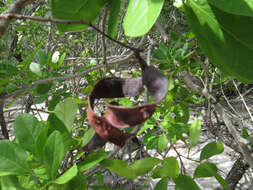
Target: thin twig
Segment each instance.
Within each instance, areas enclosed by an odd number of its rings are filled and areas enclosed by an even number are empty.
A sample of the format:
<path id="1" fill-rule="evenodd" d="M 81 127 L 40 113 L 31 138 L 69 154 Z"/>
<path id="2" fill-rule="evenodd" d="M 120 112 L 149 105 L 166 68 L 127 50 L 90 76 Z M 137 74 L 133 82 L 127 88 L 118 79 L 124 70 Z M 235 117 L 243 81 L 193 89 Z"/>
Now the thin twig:
<path id="1" fill-rule="evenodd" d="M 106 36 L 102 35 L 102 54 L 104 67 L 104 71 L 107 72 L 108 70 L 108 68 L 106 56 L 106 48 L 105 37 Z M 106 21 L 108 10 L 107 6 L 105 6 L 104 11 L 104 13 L 102 23 L 102 32 L 105 33 L 105 29 Z"/>
<path id="2" fill-rule="evenodd" d="M 41 22 L 48 22 L 66 24 L 81 24 L 86 25 L 90 27 L 96 31 L 109 39 L 114 42 L 118 44 L 135 52 L 139 52 L 143 51 L 143 50 L 136 48 L 132 47 L 117 40 L 113 38 L 106 34 L 102 31 L 89 22 L 84 21 L 80 20 L 64 20 L 52 18 L 43 18 L 39 17 L 27 16 L 19 14 L 7 14 L 3 15 L 0 15 L 0 19 L 10 20 L 13 19 L 29 20 L 33 20 Z"/>
<path id="3" fill-rule="evenodd" d="M 54 77 L 42 80 L 39 80 L 34 82 L 30 85 L 24 87 L 9 94 L 3 95 L 4 96 L 0 97 L 4 99 L 12 97 L 24 92 L 24 91 L 29 90 L 40 84 L 42 84 L 54 81 L 63 81 L 72 79 L 78 77 L 82 77 L 82 76 L 91 72 L 95 70 L 99 69 L 103 67 L 103 64 L 100 64 L 88 69 L 85 71 L 81 73 L 77 74 L 75 74 L 68 76 Z M 128 60 L 134 53 L 130 53 L 129 55 L 119 60 L 115 60 L 111 62 L 109 62 L 107 63 L 111 65 L 114 64 L 119 64 Z"/>
<path id="4" fill-rule="evenodd" d="M 250 117 L 252 122 L 253 122 L 253 117 L 249 109 L 249 108 L 246 103 L 238 88 L 234 80 L 232 80 L 234 87 L 235 85 L 236 90 L 240 97 L 248 113 Z"/>

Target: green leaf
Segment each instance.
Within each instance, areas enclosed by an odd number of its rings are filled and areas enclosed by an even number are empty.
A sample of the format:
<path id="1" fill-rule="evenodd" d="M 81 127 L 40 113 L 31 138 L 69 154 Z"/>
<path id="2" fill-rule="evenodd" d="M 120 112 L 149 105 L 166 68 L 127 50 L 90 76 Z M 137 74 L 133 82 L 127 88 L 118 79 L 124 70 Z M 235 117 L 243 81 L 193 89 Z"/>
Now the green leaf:
<path id="1" fill-rule="evenodd" d="M 70 133 L 67 129 L 63 122 L 59 119 L 58 118 L 54 113 L 52 113 L 48 116 L 49 130 L 49 134 L 50 134 L 56 130 L 59 131 L 63 139 L 65 150 L 68 150 L 72 144 L 73 142 L 73 141 L 72 137 Z"/>
<path id="2" fill-rule="evenodd" d="M 132 179 L 136 178 L 136 174 L 132 172 L 133 171 L 127 168 L 127 163 L 125 161 L 114 159 L 106 159 L 101 162 L 101 165 L 107 169 L 108 169 L 114 172 L 119 175 L 127 178 Z"/>
<path id="3" fill-rule="evenodd" d="M 96 178 L 99 186 L 103 186 L 104 184 L 104 176 L 102 172 L 101 171 L 97 171 L 99 172 L 96 172 Z"/>
<path id="4" fill-rule="evenodd" d="M 82 147 L 88 144 L 94 135 L 95 133 L 94 129 L 91 127 L 85 132 L 85 133 L 83 137 Z"/>
<path id="5" fill-rule="evenodd" d="M 167 190 L 168 188 L 168 178 L 162 178 L 156 185 L 154 189 L 155 190 Z"/>
<path id="6" fill-rule="evenodd" d="M 157 147 L 159 152 L 161 153 L 163 150 L 167 148 L 169 142 L 168 139 L 164 133 L 160 135 L 158 141 Z"/>
<path id="7" fill-rule="evenodd" d="M 141 134 L 148 129 L 152 129 L 154 126 L 154 124 L 150 124 L 147 122 L 145 122 L 143 127 L 137 132 L 137 136 Z"/>
<path id="8" fill-rule="evenodd" d="M 203 163 L 201 163 L 196 169 L 194 173 L 194 178 L 209 177 L 215 177 L 218 182 L 223 186 L 223 188 L 227 190 L 228 189 L 228 185 L 226 181 L 218 174 L 218 169 L 215 164 L 207 162 Z"/>
<path id="9" fill-rule="evenodd" d="M 5 140 L 1 140 L 3 141 L 0 141 L 0 176 L 15 175 L 24 175 L 29 174 L 30 171 L 28 167 L 27 160 L 28 157 L 26 152 L 16 144 L 16 143 Z"/>
<path id="10" fill-rule="evenodd" d="M 223 144 L 219 142 L 210 142 L 212 143 L 208 143 L 202 150 L 200 156 L 200 160 L 203 160 L 211 157 L 218 154 L 222 153 L 224 150 Z"/>
<path id="11" fill-rule="evenodd" d="M 40 50 L 39 50 L 37 54 L 37 55 L 40 65 L 46 65 L 47 61 L 47 56 L 45 52 L 46 51 Z"/>
<path id="12" fill-rule="evenodd" d="M 174 178 L 174 181 L 176 185 L 176 189 L 179 190 L 200 190 L 199 186 L 196 183 L 191 177 L 184 175 L 180 174 L 175 180 Z"/>
<path id="13" fill-rule="evenodd" d="M 225 12 L 237 15 L 239 15 L 253 17 L 253 4 L 252 0 L 218 0 L 220 1 L 214 0 L 208 0 L 209 3 L 222 10 Z"/>
<path id="14" fill-rule="evenodd" d="M 226 180 L 225 180 L 217 173 L 215 176 L 216 180 L 222 185 L 225 190 L 228 190 L 229 188 L 228 184 L 227 184 Z"/>
<path id="15" fill-rule="evenodd" d="M 87 181 L 84 177 L 77 175 L 77 176 L 72 179 L 72 180 L 67 183 L 64 189 L 65 190 L 88 190 L 87 185 Z"/>
<path id="16" fill-rule="evenodd" d="M 42 76 L 42 72 L 41 69 L 40 64 L 32 62 L 30 65 L 30 70 L 35 74 L 41 77 Z"/>
<path id="17" fill-rule="evenodd" d="M 103 150 L 100 151 L 92 153 L 89 154 L 78 166 L 80 172 L 83 172 L 96 165 L 100 162 L 105 159 L 108 154 L 108 153 Z"/>
<path id="18" fill-rule="evenodd" d="M 117 31 L 119 22 L 119 17 L 121 1 L 117 0 L 110 0 L 108 3 L 109 12 L 108 25 L 107 23 L 108 29 L 108 35 L 112 37 L 115 37 L 117 35 Z"/>
<path id="19" fill-rule="evenodd" d="M 157 1 L 151 0 L 141 0 L 143 1 L 130 0 L 129 3 L 126 14 L 124 18 L 123 25 L 125 33 L 125 35 L 133 37 L 136 37 L 141 36 L 148 32 L 151 28 L 155 22 L 159 15 L 163 6 L 164 0 L 155 0 Z"/>
<path id="20" fill-rule="evenodd" d="M 225 74 L 236 78 L 244 82 L 251 82 L 253 79 L 252 71 L 253 67 L 251 58 L 253 53 L 253 39 L 252 35 L 253 31 L 253 23 L 252 10 L 248 9 L 246 12 L 245 6 L 248 7 L 241 0 L 240 3 L 233 4 L 236 1 L 223 1 L 195 0 L 188 0 L 184 5 L 184 9 L 191 28 L 196 36 L 203 51 L 213 64 L 219 68 Z M 242 15 L 235 14 L 234 7 L 238 7 L 238 12 L 241 12 Z M 244 4 L 244 6 L 239 8 L 239 4 Z M 251 16 L 241 16 L 249 13 Z M 227 12 L 221 11 L 225 8 Z M 229 3 L 229 8 L 226 7 Z M 223 7 L 222 10 L 218 8 Z M 207 2 L 213 2 L 210 4 Z M 230 56 L 223 56 L 228 55 Z"/>
<path id="21" fill-rule="evenodd" d="M 50 83 L 39 84 L 36 88 L 37 93 L 41 95 L 43 95 L 47 93 L 48 93 L 51 88 L 53 84 L 52 82 L 48 82 Z"/>
<path id="22" fill-rule="evenodd" d="M 58 62 L 58 68 L 62 65 L 64 60 L 66 56 L 66 55 L 65 51 L 61 56 Z"/>
<path id="23" fill-rule="evenodd" d="M 71 0 L 73 1 L 65 0 L 52 0 L 51 2 L 52 14 L 54 18 L 66 20 L 82 20 L 87 22 L 91 22 L 95 20 L 99 14 L 104 5 L 106 1 L 104 0 L 92 0 L 94 1 L 87 0 Z M 87 25 L 75 24 L 57 24 L 58 29 L 62 32 L 72 31 L 81 30 L 87 28 Z"/>
<path id="24" fill-rule="evenodd" d="M 129 169 L 133 171 L 136 175 L 137 176 L 143 175 L 147 173 L 151 170 L 152 170 L 154 166 L 161 162 L 161 160 L 157 158 L 153 158 L 151 157 L 149 158 L 145 158 L 138 160 L 137 160 L 132 164 L 129 166 Z M 146 167 L 143 167 L 144 166 Z"/>
<path id="25" fill-rule="evenodd" d="M 157 49 L 152 51 L 152 56 L 156 59 L 161 60 L 165 60 L 167 57 L 166 53 L 165 55 L 164 52 L 159 49 Z"/>
<path id="26" fill-rule="evenodd" d="M 177 161 L 175 157 L 168 157 L 164 159 L 163 165 L 156 168 L 155 169 L 152 174 L 152 177 L 155 178 L 162 178 L 169 177 L 174 179 L 175 178 L 179 175 L 179 166 Z"/>
<path id="27" fill-rule="evenodd" d="M 22 188 L 18 180 L 17 176 L 3 176 L 1 177 L 0 178 L 1 190 L 26 190 L 23 187 Z"/>
<path id="28" fill-rule="evenodd" d="M 196 145 L 198 141 L 201 131 L 201 120 L 197 119 L 190 125 L 189 130 L 189 138 L 190 146 L 192 147 Z"/>
<path id="29" fill-rule="evenodd" d="M 54 183 L 59 184 L 64 184 L 68 182 L 77 175 L 78 171 L 76 164 L 75 164 L 63 174 L 55 180 L 54 179 Z"/>
<path id="30" fill-rule="evenodd" d="M 242 136 L 242 137 L 246 139 L 250 137 L 249 133 L 248 132 L 244 127 L 241 132 Z"/>
<path id="31" fill-rule="evenodd" d="M 75 119 L 77 112 L 78 106 L 75 100 L 71 99 L 68 99 L 63 102 L 58 103 L 55 108 L 54 114 L 63 122 L 69 131 L 71 131 L 73 123 Z"/>
<path id="32" fill-rule="evenodd" d="M 199 164 L 195 170 L 194 174 L 194 178 L 208 177 L 212 177 L 215 176 L 218 171 L 218 169 L 215 164 L 208 162 L 203 162 L 205 163 L 201 163 L 200 166 Z"/>
<path id="33" fill-rule="evenodd" d="M 190 116 L 189 111 L 189 107 L 181 103 L 180 103 L 176 105 L 173 111 L 174 112 L 176 116 L 175 118 L 176 122 L 181 123 L 187 123 L 189 120 Z"/>
<path id="34" fill-rule="evenodd" d="M 172 76 L 171 76 L 168 81 L 168 89 L 169 91 L 173 89 L 175 87 L 174 82 L 174 80 Z"/>
<path id="35" fill-rule="evenodd" d="M 48 125 L 44 126 L 37 138 L 35 143 L 35 147 L 36 153 L 39 157 L 42 162 L 43 158 L 43 150 L 44 146 L 46 143 L 48 136 Z"/>
<path id="36" fill-rule="evenodd" d="M 17 117 L 14 123 L 14 134 L 16 138 L 17 138 L 20 145 L 20 146 L 29 151 L 33 153 L 35 153 L 35 143 L 37 138 L 39 134 L 42 129 L 40 123 L 37 118 L 30 114 L 24 113 L 26 114 L 22 114 Z"/>
<path id="37" fill-rule="evenodd" d="M 62 137 L 59 131 L 54 131 L 49 137 L 44 147 L 44 151 L 43 149 L 44 154 L 44 158 L 43 160 L 45 161 L 46 169 L 50 179 L 53 180 L 54 180 L 56 176 L 61 165 L 61 162 L 64 156 L 64 146 Z"/>

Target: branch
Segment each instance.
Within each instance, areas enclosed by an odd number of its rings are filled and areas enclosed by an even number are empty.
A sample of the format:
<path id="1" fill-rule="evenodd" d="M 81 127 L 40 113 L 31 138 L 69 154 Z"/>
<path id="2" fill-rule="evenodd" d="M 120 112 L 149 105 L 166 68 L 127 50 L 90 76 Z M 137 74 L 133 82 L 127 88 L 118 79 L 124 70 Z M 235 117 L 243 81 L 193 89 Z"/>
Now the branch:
<path id="1" fill-rule="evenodd" d="M 102 68 L 105 65 L 101 64 L 88 69 L 85 71 L 81 73 L 76 74 L 68 76 L 54 77 L 42 80 L 39 80 L 34 82 L 30 85 L 24 87 L 20 89 L 13 92 L 14 93 L 7 94 L 5 94 L 0 97 L 4 99 L 9 98 L 15 96 L 27 90 L 29 90 L 40 84 L 42 84 L 54 81 L 62 81 L 69 80 L 74 78 L 81 77 L 86 74 L 98 69 Z M 116 60 L 106 63 L 109 65 L 110 63 L 110 65 L 122 63 L 128 60 L 129 60 L 134 53 L 132 53 L 130 54 L 124 58 L 123 58 L 120 60 Z"/>
<path id="2" fill-rule="evenodd" d="M 251 168 L 253 168 L 253 159 L 251 155 L 251 153 L 247 146 L 248 145 L 248 141 L 240 136 L 233 126 L 232 121 L 231 123 L 231 118 L 225 113 L 224 109 L 220 103 L 217 103 L 213 105 L 215 109 L 219 114 L 222 118 L 226 126 L 230 133 L 233 137 L 237 144 L 241 153 L 243 154 L 244 158 Z M 208 100 L 212 100 L 213 102 L 217 102 L 215 98 L 210 94 L 209 94 L 207 90 L 203 90 L 194 84 L 194 83 L 191 76 L 186 72 L 182 72 L 180 76 L 188 87 L 193 91 L 200 91 L 202 95 L 204 95 Z"/>
<path id="3" fill-rule="evenodd" d="M 102 51 L 103 61 L 104 67 L 104 71 L 107 72 L 108 70 L 106 55 L 106 48 L 107 50 L 106 46 L 105 37 L 106 36 L 102 35 Z M 104 13 L 102 21 L 102 31 L 105 32 L 105 27 L 106 21 L 108 10 L 107 6 L 105 6 L 104 11 Z"/>
<path id="4" fill-rule="evenodd" d="M 18 0 L 11 4 L 11 5 L 7 10 L 2 13 L 2 15 L 0 15 L 0 34 L 4 35 L 3 34 L 7 31 L 6 30 L 11 21 L 11 19 L 7 19 L 6 20 L 5 15 L 15 14 L 16 13 L 20 13 L 22 9 L 23 8 L 28 5 L 32 3 L 32 2 L 36 0 Z"/>
<path id="5" fill-rule="evenodd" d="M 0 22 L 1 20 L 1 19 L 6 21 L 10 22 L 10 20 L 14 19 L 29 20 L 33 20 L 41 22 L 62 23 L 60 24 L 81 24 L 86 25 L 90 27 L 96 31 L 109 39 L 114 42 L 122 46 L 123 47 L 127 48 L 135 52 L 142 52 L 143 50 L 136 48 L 132 47 L 117 40 L 113 38 L 106 34 L 102 31 L 89 22 L 84 21 L 80 20 L 65 20 L 50 18 L 44 18 L 38 17 L 28 16 L 17 14 L 8 14 L 10 13 L 4 15 L 0 15 Z"/>
<path id="6" fill-rule="evenodd" d="M 4 114 L 4 99 L 1 98 L 0 101 L 0 122 L 2 134 L 3 135 L 5 139 L 9 139 L 9 134 L 7 129 L 7 125 L 5 121 Z"/>

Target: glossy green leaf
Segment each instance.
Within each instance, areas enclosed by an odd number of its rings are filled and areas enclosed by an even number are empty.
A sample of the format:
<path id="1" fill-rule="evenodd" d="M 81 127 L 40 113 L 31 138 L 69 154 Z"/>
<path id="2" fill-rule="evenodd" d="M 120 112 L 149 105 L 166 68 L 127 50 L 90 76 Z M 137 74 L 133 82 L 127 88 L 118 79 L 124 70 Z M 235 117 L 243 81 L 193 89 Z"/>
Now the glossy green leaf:
<path id="1" fill-rule="evenodd" d="M 52 0 L 51 2 L 52 14 L 54 18 L 66 20 L 82 20 L 87 22 L 91 22 L 95 20 L 99 14 L 104 5 L 106 1 L 107 0 L 95 0 L 89 1 L 91 0 L 71 0 L 73 1 L 65 0 Z M 62 32 L 80 30 L 87 28 L 87 25 L 75 24 L 57 24 L 58 29 Z"/>
<path id="2" fill-rule="evenodd" d="M 215 176 L 215 175 L 218 171 L 218 169 L 215 164 L 208 162 L 203 162 L 205 163 L 201 163 L 200 166 L 199 164 L 195 170 L 194 174 L 194 178 L 208 177 L 212 177 Z"/>
<path id="3" fill-rule="evenodd" d="M 208 0 L 209 3 L 218 8 L 226 12 L 233 14 L 245 16 L 253 17 L 253 1 L 251 0 L 218 0 L 220 1 L 214 0 Z"/>
<path id="4" fill-rule="evenodd" d="M 75 164 L 63 174 L 60 176 L 55 180 L 54 179 L 54 183 L 59 184 L 64 184 L 68 182 L 72 179 L 77 175 L 78 171 L 76 164 Z"/>
<path id="5" fill-rule="evenodd" d="M 152 177 L 155 178 L 162 178 L 169 177 L 174 179 L 175 178 L 179 175 L 179 166 L 177 161 L 175 157 L 168 157 L 164 159 L 163 165 L 156 168 L 155 169 L 152 174 Z"/>
<path id="6" fill-rule="evenodd" d="M 40 64 L 33 62 L 30 64 L 30 70 L 35 74 L 41 77 L 42 76 L 42 72 L 41 69 Z"/>
<path id="7" fill-rule="evenodd" d="M 197 119 L 190 125 L 189 130 L 189 138 L 190 146 L 192 147 L 196 145 L 198 141 L 201 131 L 201 120 Z"/>
<path id="8" fill-rule="evenodd" d="M 85 132 L 85 133 L 83 137 L 82 147 L 88 144 L 94 135 L 95 133 L 94 129 L 91 127 Z"/>
<path id="9" fill-rule="evenodd" d="M 101 162 L 101 165 L 107 169 L 108 169 L 112 171 L 121 176 L 132 179 L 136 178 L 136 174 L 131 170 L 127 168 L 127 163 L 125 161 L 114 159 L 106 159 Z"/>
<path id="10" fill-rule="evenodd" d="M 224 147 L 222 143 L 218 142 L 210 142 L 212 143 L 208 143 L 202 150 L 200 156 L 200 160 L 203 160 L 211 157 L 218 154 L 222 153 L 224 151 Z"/>
<path id="11" fill-rule="evenodd" d="M 154 190 L 167 190 L 168 188 L 168 178 L 162 178 L 160 181 L 159 180 L 155 186 Z"/>
<path id="12" fill-rule="evenodd" d="M 83 172 L 96 165 L 100 162 L 105 159 L 108 154 L 108 153 L 103 150 L 100 151 L 92 153 L 89 154 L 78 166 L 80 172 Z"/>
<path id="13" fill-rule="evenodd" d="M 181 190 L 200 190 L 199 186 L 196 183 L 190 176 L 186 176 L 186 175 L 181 174 L 175 179 L 174 180 L 174 181 L 176 185 L 176 189 Z"/>
<path id="14" fill-rule="evenodd" d="M 16 138 L 17 138 L 20 145 L 20 146 L 29 151 L 33 153 L 35 153 L 35 143 L 37 138 L 39 134 L 42 129 L 42 127 L 40 124 L 40 123 L 37 118 L 30 114 L 24 113 L 26 114 L 22 114 L 17 117 L 14 123 L 14 134 Z"/>
<path id="15" fill-rule="evenodd" d="M 78 106 L 75 100 L 71 99 L 68 99 L 64 101 L 57 104 L 54 112 L 57 117 L 63 122 L 69 131 L 71 131 L 73 123 L 75 119 L 77 112 Z"/>
<path id="16" fill-rule="evenodd" d="M 157 158 L 153 158 L 152 157 L 148 158 L 144 158 L 139 160 L 137 160 L 128 167 L 128 169 L 132 170 L 136 175 L 137 176 L 143 175 L 147 173 L 151 170 L 152 170 L 154 166 L 161 162 L 161 160 Z M 144 166 L 146 167 L 143 167 Z"/>
<path id="17" fill-rule="evenodd" d="M 20 148 L 16 143 L 5 140 L 1 140 L 3 141 L 0 141 L 0 176 L 15 175 L 24 175 L 29 174 L 30 171 L 28 167 L 27 160 L 28 157 L 27 154 L 24 149 Z"/>
<path id="18" fill-rule="evenodd" d="M 213 4 L 208 4 L 209 0 L 188 0 L 184 5 L 184 9 L 191 28 L 199 42 L 201 48 L 213 64 L 218 67 L 221 71 L 230 76 L 235 77 L 240 80 L 245 82 L 249 82 L 253 80 L 252 70 L 253 70 L 252 58 L 253 50 L 253 39 L 252 35 L 253 31 L 253 17 L 239 15 L 225 12 L 216 7 L 219 3 L 212 1 Z M 222 1 L 219 6 L 226 7 L 228 2 Z M 242 13 L 243 6 L 237 9 Z M 249 13 L 252 14 L 252 10 L 248 9 Z M 237 7 L 238 3 L 233 5 L 233 7 Z M 243 3 L 241 0 L 240 3 Z M 228 3 L 232 4 L 232 2 Z M 226 4 L 226 6 L 222 5 Z"/>
<path id="19" fill-rule="evenodd" d="M 120 17 L 119 17 L 121 1 L 117 0 L 110 0 L 108 3 L 109 12 L 108 25 L 107 23 L 108 27 L 108 35 L 112 37 L 115 37 L 117 35 L 117 31 Z"/>
<path id="20" fill-rule="evenodd" d="M 163 6 L 164 0 L 130 0 L 129 3 L 125 17 L 123 22 L 124 32 L 125 30 L 125 35 L 133 37 L 137 37 L 143 35 L 149 31 L 155 22 L 159 15 Z"/>
<path id="21" fill-rule="evenodd" d="M 49 137 L 45 145 L 43 150 L 44 154 L 44 159 L 43 159 L 45 163 L 46 169 L 48 175 L 51 180 L 55 179 L 59 169 L 61 165 L 61 162 L 64 156 L 64 146 L 62 137 L 59 131 L 54 131 Z"/>
<path id="22" fill-rule="evenodd" d="M 164 133 L 160 135 L 158 141 L 157 148 L 160 153 L 168 147 L 168 143 L 169 143 L 168 139 Z"/>

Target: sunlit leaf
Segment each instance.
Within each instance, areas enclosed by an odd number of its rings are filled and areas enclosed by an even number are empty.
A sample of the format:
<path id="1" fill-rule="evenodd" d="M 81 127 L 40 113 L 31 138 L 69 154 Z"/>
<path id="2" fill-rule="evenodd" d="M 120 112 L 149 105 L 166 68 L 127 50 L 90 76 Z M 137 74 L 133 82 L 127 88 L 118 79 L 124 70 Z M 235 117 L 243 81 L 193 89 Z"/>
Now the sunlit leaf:
<path id="1" fill-rule="evenodd" d="M 143 35 L 149 31 L 155 22 L 160 13 L 163 6 L 164 0 L 130 0 L 124 20 L 123 25 L 125 31 L 125 35 L 133 37 L 135 37 Z"/>
<path id="2" fill-rule="evenodd" d="M 188 0 L 184 5 L 184 9 L 190 26 L 199 42 L 200 46 L 211 62 L 227 75 L 234 77 L 244 82 L 251 82 L 253 78 L 252 72 L 253 68 L 252 60 L 253 48 L 253 36 L 252 38 L 253 28 L 252 3 L 249 1 L 238 0 L 230 1 L 221 0 L 217 1 L 212 0 Z"/>
<path id="3" fill-rule="evenodd" d="M 30 64 L 30 70 L 35 74 L 39 76 L 42 76 L 42 72 L 41 69 L 40 64 L 33 62 Z"/>
<path id="4" fill-rule="evenodd" d="M 71 131 L 73 123 L 75 119 L 77 112 L 78 106 L 75 100 L 71 99 L 68 99 L 64 101 L 57 104 L 54 112 L 57 117 L 63 122 L 69 131 Z"/>
<path id="5" fill-rule="evenodd" d="M 63 174 L 55 180 L 54 179 L 54 183 L 59 184 L 64 184 L 66 183 L 76 176 L 78 172 L 77 166 L 75 164 Z"/>
<path id="6" fill-rule="evenodd" d="M 197 119 L 190 125 L 189 134 L 189 138 L 191 148 L 192 147 L 196 145 L 198 141 L 200 135 L 201 129 L 201 120 Z"/>

